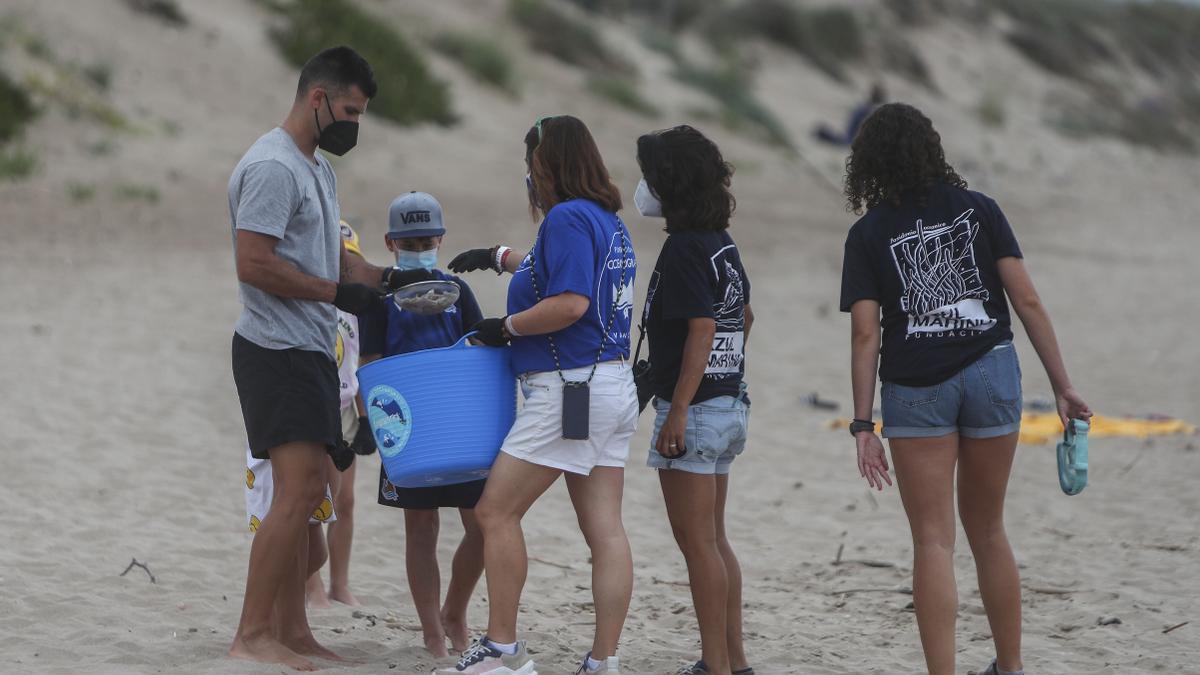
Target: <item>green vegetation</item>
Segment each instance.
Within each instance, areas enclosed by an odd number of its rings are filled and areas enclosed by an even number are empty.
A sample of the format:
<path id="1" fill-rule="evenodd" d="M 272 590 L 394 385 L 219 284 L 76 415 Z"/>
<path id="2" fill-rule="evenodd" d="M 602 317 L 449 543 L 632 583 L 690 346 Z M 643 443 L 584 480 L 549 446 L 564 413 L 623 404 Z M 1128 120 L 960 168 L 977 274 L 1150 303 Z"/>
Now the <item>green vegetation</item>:
<path id="1" fill-rule="evenodd" d="M 323 49 L 342 44 L 351 46 L 368 60 L 373 67 L 379 90 L 369 109 L 372 114 L 406 125 L 430 122 L 448 126 L 456 121 L 447 84 L 432 75 L 420 53 L 411 46 L 406 38 L 383 20 L 361 9 L 352 0 L 294 0 L 267 6 L 278 11 L 284 21 L 281 26 L 271 31 L 270 36 L 288 62 L 298 68 Z"/>
<path id="2" fill-rule="evenodd" d="M 34 155 L 22 148 L 16 148 L 8 149 L 0 148 L 0 180 L 17 181 L 31 176 L 37 168 L 38 162 Z"/>
<path id="3" fill-rule="evenodd" d="M 1005 126 L 1007 119 L 1007 115 L 1004 101 L 1000 94 L 993 90 L 987 90 L 982 95 L 976 108 L 976 112 L 979 119 L 985 126 L 993 128 L 1001 128 Z"/>
<path id="4" fill-rule="evenodd" d="M 84 77 L 102 91 L 106 91 L 110 88 L 113 74 L 111 65 L 102 62 L 98 62 L 82 68 L 81 72 Z"/>
<path id="5" fill-rule="evenodd" d="M 4 72 L 0 71 L 0 146 L 18 137 L 24 128 L 36 115 L 36 110 L 26 91 L 22 88 L 17 86 Z"/>
<path id="6" fill-rule="evenodd" d="M 579 20 L 545 0 L 511 0 L 510 13 L 514 21 L 527 33 L 531 47 L 554 57 L 562 62 L 596 72 L 633 74 L 635 70 L 631 65 L 610 50 L 596 30 L 586 22 Z"/>
<path id="7" fill-rule="evenodd" d="M 587 85 L 588 89 L 597 95 L 645 117 L 654 118 L 660 115 L 659 109 L 642 97 L 635 83 L 628 78 L 617 76 L 596 75 L 589 79 Z"/>
<path id="8" fill-rule="evenodd" d="M 446 32 L 438 35 L 433 39 L 432 44 L 435 49 L 460 63 L 476 80 L 513 94 L 518 93 L 514 67 L 511 59 L 498 43 L 488 38 L 460 32 Z"/>
<path id="9" fill-rule="evenodd" d="M 126 4 L 133 10 L 150 16 L 170 26 L 178 28 L 186 27 L 189 22 L 176 0 L 126 0 Z"/>
<path id="10" fill-rule="evenodd" d="M 746 0 L 725 10 L 716 12 L 708 20 L 706 32 L 710 40 L 720 48 L 737 38 L 748 35 L 758 36 L 798 53 L 819 69 L 838 80 L 845 80 L 844 63 L 861 59 L 865 54 L 865 40 L 859 19 L 852 10 L 842 7 L 804 8 L 786 0 Z"/>
<path id="11" fill-rule="evenodd" d="M 74 204 L 82 204 L 90 201 L 96 196 L 96 189 L 94 184 L 71 181 L 66 186 L 69 200 Z"/>
<path id="12" fill-rule="evenodd" d="M 681 62 L 677 66 L 676 77 L 682 82 L 707 93 L 721 106 L 719 117 L 721 123 L 731 129 L 748 133 L 765 141 L 789 149 L 793 148 L 790 138 L 780 122 L 753 94 L 749 86 L 750 78 L 740 69 L 728 66 L 719 68 L 708 69 Z"/>
<path id="13" fill-rule="evenodd" d="M 1105 107 L 1097 106 L 1089 102 L 1060 105 L 1059 109 L 1049 120 L 1056 129 L 1070 137 L 1082 139 L 1094 137 L 1115 137 L 1135 145 L 1140 145 L 1160 151 L 1175 153 L 1195 153 L 1198 149 L 1196 139 L 1181 129 L 1179 123 L 1166 110 L 1151 106 L 1129 106 L 1114 98 Z"/>
<path id="14" fill-rule="evenodd" d="M 148 204 L 158 204 L 161 198 L 158 188 L 152 185 L 131 183 L 124 183 L 117 185 L 114 189 L 114 195 L 119 199 L 127 201 L 142 201 Z"/>

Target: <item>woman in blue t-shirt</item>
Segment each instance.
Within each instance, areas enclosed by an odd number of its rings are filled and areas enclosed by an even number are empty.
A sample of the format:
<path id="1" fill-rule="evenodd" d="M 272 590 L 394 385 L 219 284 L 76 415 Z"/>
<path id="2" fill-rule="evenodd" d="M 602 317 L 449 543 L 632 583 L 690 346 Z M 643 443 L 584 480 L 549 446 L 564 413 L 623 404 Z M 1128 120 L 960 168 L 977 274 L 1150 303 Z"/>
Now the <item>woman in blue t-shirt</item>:
<path id="1" fill-rule="evenodd" d="M 691 126 L 681 126 L 640 136 L 636 155 L 644 176 L 635 193 L 635 204 L 643 216 L 665 218 L 667 235 L 649 283 L 644 319 L 649 345 L 650 378 L 657 415 L 647 462 L 658 474 L 672 530 L 686 563 L 701 639 L 701 660 L 678 671 L 682 675 L 752 675 L 742 645 L 741 576 L 739 563 L 726 535 L 724 519 L 731 465 L 745 448 L 749 407 L 744 379 L 744 346 L 754 318 L 750 305 L 750 282 L 728 228 L 735 202 L 729 188 L 733 171 L 713 142 Z"/>
<path id="2" fill-rule="evenodd" d="M 475 512 L 484 531 L 489 610 L 488 633 L 464 653 L 457 666 L 437 673 L 534 672 L 530 660 L 516 633 L 518 606 L 528 565 L 520 520 L 534 502 L 564 473 L 583 536 L 592 552 L 596 630 L 591 649 L 577 673 L 617 673 L 616 651 L 632 593 L 632 559 L 621 516 L 624 468 L 639 409 L 629 362 L 632 303 L 636 262 L 629 233 L 616 212 L 623 206 L 589 130 L 579 119 L 564 115 L 540 119 L 525 135 L 528 196 L 533 216 L 544 215 L 528 255 L 503 246 L 464 252 L 449 265 L 456 272 L 484 269 L 512 273 L 506 317 L 482 320 L 475 328 L 481 341 L 494 345 L 511 344 L 514 369 L 519 373 L 525 401 L 493 467 Z"/>
<path id="3" fill-rule="evenodd" d="M 1027 273 L 1014 233 L 994 199 L 973 191 L 945 160 L 940 138 L 929 119 L 910 105 L 886 104 L 868 118 L 851 146 L 845 189 L 850 209 L 865 215 L 853 225 L 846 240 L 840 306 L 852 319 L 852 377 L 855 417 L 850 429 L 857 442 L 859 472 L 875 489 L 891 483 L 884 450 L 871 419 L 877 366 L 881 385 L 883 437 L 888 438 L 900 491 L 914 540 L 914 605 L 929 674 L 955 673 L 955 621 L 958 604 L 953 564 L 955 480 L 957 470 L 959 512 L 976 564 L 980 589 L 998 657 L 984 672 L 988 675 L 1021 673 L 1021 602 L 1018 569 L 1003 526 L 1004 499 L 1019 432 L 1022 402 L 1020 374 L 1005 295 L 1020 318 L 1051 382 L 1062 421 L 1091 418 L 1091 410 L 1071 385 L 1050 320 Z"/>

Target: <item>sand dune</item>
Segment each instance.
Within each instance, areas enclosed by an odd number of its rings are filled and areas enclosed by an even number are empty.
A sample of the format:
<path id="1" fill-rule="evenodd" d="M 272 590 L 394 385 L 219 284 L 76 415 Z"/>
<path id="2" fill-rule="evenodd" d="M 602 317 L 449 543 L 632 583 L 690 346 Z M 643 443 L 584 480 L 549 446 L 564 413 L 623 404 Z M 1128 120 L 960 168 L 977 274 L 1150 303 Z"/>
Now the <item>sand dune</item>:
<path id="1" fill-rule="evenodd" d="M 229 335 L 237 310 L 224 184 L 241 151 L 284 115 L 295 77 L 263 40 L 264 17 L 253 3 L 231 0 L 185 3 L 194 25 L 176 33 L 133 15 L 117 0 L 67 3 L 11 0 L 10 5 L 63 56 L 114 62 L 113 101 L 143 127 L 173 122 L 180 133 L 121 136 L 111 157 L 81 151 L 107 134 L 52 110 L 29 131 L 45 169 L 28 184 L 0 184 L 0 335 L 3 339 L 0 498 L 0 672 L 277 672 L 225 658 L 240 607 L 250 536 L 242 527 L 243 430 L 229 369 Z M 848 403 L 848 320 L 835 312 L 842 239 L 851 220 L 839 197 L 795 162 L 719 128 L 709 129 L 734 164 L 739 207 L 733 230 L 754 283 L 758 317 L 748 359 L 754 406 L 750 448 L 736 467 L 729 525 L 744 566 L 747 648 L 762 674 L 919 672 L 922 664 L 909 595 L 911 546 L 896 491 L 872 496 L 855 472 L 851 439 L 824 426 L 835 413 L 809 409 L 802 401 L 811 391 Z M 1117 142 L 1070 143 L 1023 114 L 1004 131 L 983 131 L 971 114 L 973 74 L 990 69 L 1034 100 L 1062 86 L 1025 66 L 997 42 L 960 51 L 968 36 L 948 25 L 922 38 L 947 93 L 943 99 L 893 82 L 895 92 L 927 108 L 947 139 L 951 160 L 1007 210 L 1055 321 L 1077 386 L 1097 410 L 1111 414 L 1163 413 L 1200 420 L 1196 302 L 1200 163 L 1131 149 Z M 1026 586 L 1026 662 L 1030 673 L 1193 672 L 1200 649 L 1198 622 L 1164 634 L 1164 628 L 1200 618 L 1196 592 L 1200 459 L 1195 436 L 1152 440 L 1097 439 L 1092 442 L 1093 484 L 1078 498 L 1057 491 L 1052 446 L 1022 447 L 1013 475 L 1008 523 Z M 577 112 L 591 125 L 627 199 L 637 180 L 633 141 L 640 132 L 684 119 L 684 105 L 656 56 L 627 39 L 669 115 L 650 123 L 585 97 L 577 73 L 521 50 L 521 65 L 531 78 L 520 102 L 476 88 L 451 64 L 435 59 L 436 71 L 451 81 L 464 121 L 458 129 L 399 129 L 368 118 L 361 148 L 337 163 L 343 212 L 358 217 L 370 258 L 385 260 L 381 237 L 389 199 L 410 188 L 431 191 L 446 205 L 448 251 L 502 239 L 521 246 L 534 232 L 524 206 L 520 136 L 536 114 Z M 393 510 L 375 507 L 371 480 L 361 477 L 352 579 L 364 615 L 343 607 L 310 613 L 319 640 L 361 662 L 345 672 L 416 672 L 430 668 L 403 576 L 403 522 Z M 654 475 L 643 466 L 650 418 L 644 417 L 631 457 L 624 508 L 638 576 L 621 654 L 627 673 L 667 673 L 699 652 L 683 562 L 671 537 Z M 521 622 L 544 673 L 571 673 L 590 635 L 589 566 L 562 488 L 558 485 L 526 518 L 531 564 Z M 856 95 L 793 62 L 768 55 L 761 85 L 799 138 L 812 121 L 837 116 Z M 992 657 L 988 631 L 965 544 L 956 557 L 960 581 L 960 670 L 981 666 Z M 427 12 L 427 20 L 483 29 L 502 11 L 503 4 L 376 2 L 399 12 Z M 626 211 L 639 256 L 648 265 L 662 237 L 658 224 Z M 1027 342 L 1020 343 L 1027 398 L 1050 391 Z M 492 275 L 470 277 L 486 312 L 500 312 L 504 288 Z M 158 204 L 122 200 L 110 188 L 126 181 L 153 184 L 162 194 Z M 808 159 L 836 181 L 841 156 L 830 149 L 803 147 Z M 73 179 L 99 185 L 95 201 L 72 205 L 63 195 Z M 460 529 L 446 513 L 441 553 L 447 561 Z M 480 592 L 469 618 L 481 631 L 487 609 Z M 133 557 L 148 564 L 156 584 L 138 567 L 119 577 Z M 961 54 L 957 64 L 935 58 L 951 49 Z"/>

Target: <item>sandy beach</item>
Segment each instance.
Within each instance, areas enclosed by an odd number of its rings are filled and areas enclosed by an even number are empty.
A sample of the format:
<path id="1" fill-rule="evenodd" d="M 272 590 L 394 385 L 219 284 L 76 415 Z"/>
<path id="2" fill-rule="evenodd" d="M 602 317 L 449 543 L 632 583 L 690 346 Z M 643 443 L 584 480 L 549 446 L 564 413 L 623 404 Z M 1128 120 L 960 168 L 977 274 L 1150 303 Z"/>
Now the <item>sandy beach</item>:
<path id="1" fill-rule="evenodd" d="M 226 656 L 241 606 L 250 536 L 243 524 L 244 431 L 230 370 L 230 339 L 238 308 L 225 186 L 244 148 L 284 117 L 296 76 L 263 38 L 267 19 L 257 4 L 236 0 L 185 3 L 192 25 L 174 32 L 132 14 L 122 2 L 5 1 L 65 59 L 103 59 L 115 65 L 110 100 L 144 132 L 109 139 L 109 132 L 50 109 L 26 133 L 43 167 L 28 183 L 0 183 L 0 373 L 4 404 L 0 409 L 0 673 L 271 673 L 280 669 L 233 661 Z M 746 648 L 759 675 L 922 672 L 923 664 L 911 603 L 911 543 L 896 489 L 872 494 L 857 473 L 851 437 L 827 423 L 849 415 L 849 319 L 836 311 L 842 244 L 853 215 L 808 165 L 712 124 L 702 124 L 736 167 L 734 235 L 753 281 L 756 322 L 747 353 L 753 412 L 750 446 L 734 468 L 728 527 L 744 568 Z M 1039 123 L 1039 112 L 1015 107 L 1004 130 L 983 129 L 971 111 L 979 72 L 1005 81 L 1014 100 L 1041 100 L 1063 85 L 1031 69 L 998 40 L 978 40 L 955 26 L 928 28 L 921 44 L 944 94 L 889 81 L 896 95 L 926 109 L 946 140 L 950 162 L 1005 209 L 1050 312 L 1077 388 L 1097 412 L 1112 415 L 1162 414 L 1200 422 L 1200 320 L 1196 312 L 1200 161 L 1106 141 L 1070 142 Z M 1027 673 L 1200 673 L 1200 490 L 1200 438 L 1093 439 L 1091 485 L 1079 497 L 1065 497 L 1057 487 L 1053 444 L 1021 446 L 1010 485 L 1008 528 L 1023 573 Z M 576 113 L 591 126 L 624 197 L 639 259 L 638 300 L 662 239 L 661 222 L 640 217 L 629 203 L 638 177 L 633 143 L 639 133 L 686 120 L 689 100 L 656 54 L 623 37 L 665 115 L 652 121 L 586 97 L 577 72 L 529 52 L 514 28 L 497 28 L 529 78 L 519 101 L 474 85 L 453 63 L 431 55 L 435 72 L 453 85 L 460 126 L 402 128 L 366 117 L 358 150 L 336 162 L 342 211 L 360 228 L 368 258 L 383 264 L 387 204 L 400 192 L 424 189 L 442 200 L 448 229 L 441 264 L 460 249 L 503 241 L 524 247 L 535 233 L 525 205 L 521 137 L 533 119 L 546 112 Z M 374 504 L 378 455 L 361 460 L 351 582 L 364 607 L 309 611 L 317 639 L 358 663 L 334 672 L 429 672 L 405 578 L 402 517 Z M 644 464 L 652 418 L 644 414 L 630 454 L 624 508 L 635 561 L 636 589 L 619 656 L 626 673 L 667 674 L 700 652 L 685 568 L 669 529 L 656 477 Z M 561 481 L 528 513 L 525 529 L 531 559 L 520 628 L 545 675 L 572 673 L 592 634 L 588 557 Z M 767 49 L 759 86 L 817 170 L 836 183 L 844 154 L 804 141 L 813 122 L 836 118 L 858 94 Z M 964 537 L 959 539 L 959 671 L 984 667 L 992 645 Z M 484 30 L 504 14 L 504 3 L 430 2 L 370 4 L 433 24 Z M 1027 339 L 1018 334 L 1026 400 L 1050 398 L 1050 389 Z M 468 277 L 487 315 L 503 313 L 504 280 L 481 272 Z M 445 569 L 462 528 L 445 512 L 440 554 Z M 76 204 L 66 187 L 81 180 L 97 186 L 95 199 Z M 486 626 L 482 583 L 469 613 L 474 633 Z M 158 199 L 130 199 L 119 186 L 152 185 Z M 842 406 L 834 412 L 806 405 L 813 391 Z M 117 147 L 101 157 L 83 149 L 106 139 Z"/>

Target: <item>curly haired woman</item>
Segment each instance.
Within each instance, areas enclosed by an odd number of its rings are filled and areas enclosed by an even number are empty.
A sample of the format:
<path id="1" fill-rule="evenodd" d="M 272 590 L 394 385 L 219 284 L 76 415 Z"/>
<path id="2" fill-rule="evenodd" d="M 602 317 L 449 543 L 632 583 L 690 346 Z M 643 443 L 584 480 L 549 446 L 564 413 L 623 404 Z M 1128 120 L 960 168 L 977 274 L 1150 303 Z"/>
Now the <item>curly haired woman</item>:
<path id="1" fill-rule="evenodd" d="M 840 309 L 852 313 L 852 371 L 855 417 L 850 429 L 856 440 L 860 473 L 875 489 L 891 483 L 888 463 L 872 417 L 877 366 L 881 383 L 882 435 L 887 438 L 914 544 L 913 587 L 917 622 L 929 674 L 948 675 L 955 672 L 955 625 L 958 602 L 952 557 L 955 537 L 955 473 L 958 479 L 958 509 L 976 564 L 978 580 L 998 656 L 981 675 L 1022 674 L 1020 585 L 1018 570 L 1003 524 L 1004 499 L 1019 434 L 1022 401 L 1020 375 L 1006 295 L 1024 326 L 1051 382 L 1062 421 L 1091 418 L 1091 410 L 1071 385 L 1049 317 L 1023 264 L 1022 254 L 1009 223 L 994 200 L 972 190 L 946 161 L 940 138 L 929 119 L 913 106 L 887 103 L 869 117 L 852 144 L 845 185 L 849 209 L 864 215 L 851 228 L 845 246 Z"/>

